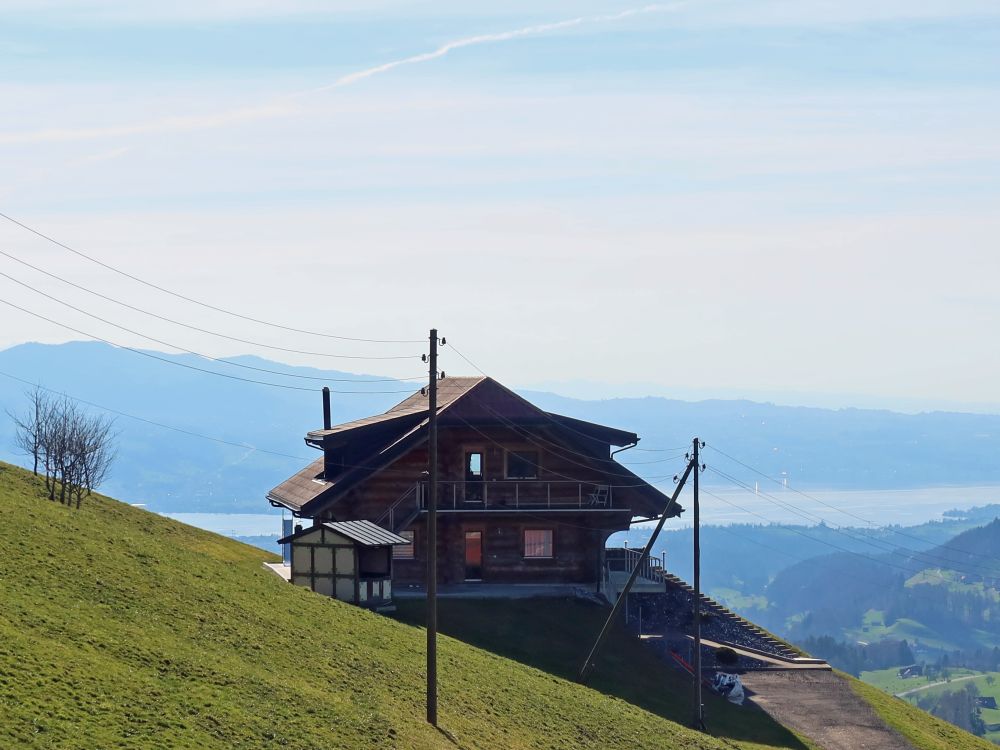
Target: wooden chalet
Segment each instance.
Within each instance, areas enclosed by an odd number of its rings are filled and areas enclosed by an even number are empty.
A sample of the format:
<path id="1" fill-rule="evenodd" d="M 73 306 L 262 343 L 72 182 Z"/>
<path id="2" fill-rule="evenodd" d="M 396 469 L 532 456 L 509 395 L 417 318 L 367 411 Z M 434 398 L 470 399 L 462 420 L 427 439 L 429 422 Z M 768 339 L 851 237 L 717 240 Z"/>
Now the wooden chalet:
<path id="1" fill-rule="evenodd" d="M 605 542 L 610 534 L 627 529 L 633 520 L 659 517 L 669 498 L 612 458 L 612 449 L 633 447 L 640 439 L 633 433 L 543 411 L 487 376 L 443 379 L 438 390 L 438 574 L 441 584 L 570 584 L 600 589 L 605 576 Z M 323 452 L 321 457 L 267 494 L 269 502 L 315 523 L 368 520 L 404 538 L 409 543 L 393 547 L 393 582 L 399 586 L 420 587 L 425 580 L 426 509 L 428 496 L 428 399 L 419 391 L 383 414 L 310 432 L 305 443 Z M 670 515 L 682 512 L 676 505 Z"/>

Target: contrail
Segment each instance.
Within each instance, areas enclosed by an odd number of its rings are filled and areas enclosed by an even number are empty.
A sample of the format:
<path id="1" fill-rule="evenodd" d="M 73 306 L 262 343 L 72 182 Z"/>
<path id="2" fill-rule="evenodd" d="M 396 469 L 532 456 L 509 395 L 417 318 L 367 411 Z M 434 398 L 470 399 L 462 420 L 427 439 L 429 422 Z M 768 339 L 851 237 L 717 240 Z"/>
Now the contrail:
<path id="1" fill-rule="evenodd" d="M 502 42 L 524 37 L 541 35 L 551 32 L 574 27 L 615 22 L 636 15 L 674 10 L 688 3 L 679 2 L 671 4 L 652 4 L 611 14 L 584 16 L 566 20 L 535 25 L 509 31 L 478 35 L 447 42 L 432 51 L 409 56 L 346 74 L 328 84 L 283 95 L 262 106 L 238 108 L 206 115 L 176 116 L 138 123 L 75 129 L 65 128 L 49 128 L 32 131 L 0 132 L 0 145 L 22 143 L 63 142 L 170 132 L 178 132 L 213 129 L 236 123 L 291 115 L 296 111 L 290 104 L 297 99 L 348 86 L 369 78 L 386 73 L 400 67 L 414 65 L 441 58 L 456 50 L 477 45 Z"/>
<path id="2" fill-rule="evenodd" d="M 350 85 L 362 80 L 387 72 L 399 67 L 418 64 L 443 57 L 455 50 L 476 45 L 500 42 L 528 36 L 542 35 L 549 32 L 583 25 L 614 22 L 634 15 L 672 10 L 683 3 L 677 3 L 669 6 L 654 4 L 610 14 L 579 17 L 572 19 L 525 27 L 515 30 L 474 36 L 448 42 L 432 51 L 403 58 L 344 75 L 330 84 L 299 92 L 295 96 L 317 93 Z"/>

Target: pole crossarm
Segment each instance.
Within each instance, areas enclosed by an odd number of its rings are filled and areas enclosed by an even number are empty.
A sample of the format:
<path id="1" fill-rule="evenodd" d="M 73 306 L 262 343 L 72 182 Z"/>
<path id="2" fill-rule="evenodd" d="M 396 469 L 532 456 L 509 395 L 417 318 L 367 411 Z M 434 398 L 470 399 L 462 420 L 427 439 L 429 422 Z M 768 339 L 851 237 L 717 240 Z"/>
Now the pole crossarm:
<path id="1" fill-rule="evenodd" d="M 578 679 L 581 683 L 585 683 L 594 669 L 597 655 L 608 635 L 612 625 L 620 610 L 624 605 L 627 596 L 645 562 L 649 557 L 652 548 L 669 514 L 670 510 L 677 500 L 690 474 L 697 467 L 695 462 L 692 458 L 688 463 L 654 530 L 633 569 L 625 585 L 584 663 L 579 670 Z"/>

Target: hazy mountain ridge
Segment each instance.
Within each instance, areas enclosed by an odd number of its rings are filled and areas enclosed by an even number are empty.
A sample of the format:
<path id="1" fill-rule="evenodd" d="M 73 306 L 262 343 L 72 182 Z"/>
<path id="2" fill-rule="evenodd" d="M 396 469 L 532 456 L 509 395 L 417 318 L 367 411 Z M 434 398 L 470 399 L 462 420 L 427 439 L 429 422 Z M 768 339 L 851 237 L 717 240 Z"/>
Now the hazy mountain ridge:
<path id="1" fill-rule="evenodd" d="M 319 381 L 284 381 L 316 392 L 274 388 L 207 375 L 96 342 L 75 342 L 61 345 L 24 344 L 0 352 L 0 370 L 95 403 L 183 429 L 292 456 L 277 456 L 205 440 L 120 417 L 121 449 L 119 461 L 105 490 L 135 498 L 161 511 L 266 512 L 263 493 L 315 457 L 301 437 L 320 423 Z M 784 473 L 799 486 L 894 488 L 948 484 L 1000 484 L 1000 416 L 938 412 L 913 415 L 854 409 L 834 410 L 721 400 L 693 402 L 654 398 L 583 401 L 548 393 L 523 393 L 544 409 L 629 429 L 643 437 L 639 447 L 668 450 L 664 453 L 632 451 L 618 456 L 645 477 L 672 475 L 693 435 L 775 476 Z M 345 421 L 384 411 L 420 385 L 418 380 L 360 385 L 330 382 L 334 390 L 371 390 L 365 394 L 333 394 L 334 421 Z M 189 355 L 155 354 L 160 357 L 241 377 L 280 382 L 282 377 L 231 368 Z M 364 379 L 355 374 L 289 366 L 255 357 L 236 357 L 245 364 L 318 377 Z M 22 409 L 25 384 L 0 376 L 0 408 Z M 705 460 L 750 484 L 758 477 L 708 449 Z M 11 425 L 0 419 L 0 458 L 23 460 L 12 453 Z M 710 472 L 704 476 L 707 484 L 724 482 Z"/>

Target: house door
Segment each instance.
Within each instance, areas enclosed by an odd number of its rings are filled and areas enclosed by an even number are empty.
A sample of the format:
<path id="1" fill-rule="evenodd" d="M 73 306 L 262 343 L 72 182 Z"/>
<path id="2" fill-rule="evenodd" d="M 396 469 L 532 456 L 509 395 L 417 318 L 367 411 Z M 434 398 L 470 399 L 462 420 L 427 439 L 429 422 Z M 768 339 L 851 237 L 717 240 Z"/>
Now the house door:
<path id="1" fill-rule="evenodd" d="M 483 454 L 480 452 L 467 452 L 465 455 L 465 484 L 464 501 L 469 502 L 480 503 L 484 500 L 483 483 L 484 479 L 483 464 Z"/>
<path id="2" fill-rule="evenodd" d="M 482 542 L 482 531 L 465 531 L 465 580 L 470 581 L 478 581 L 482 580 L 482 561 L 483 557 Z"/>

